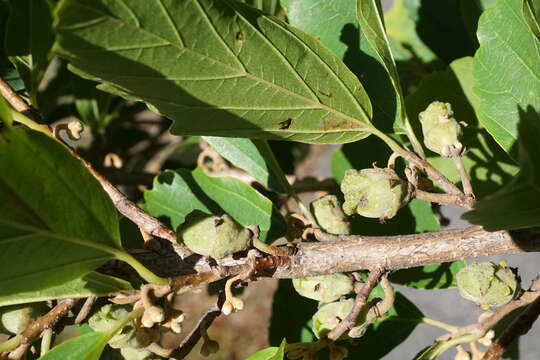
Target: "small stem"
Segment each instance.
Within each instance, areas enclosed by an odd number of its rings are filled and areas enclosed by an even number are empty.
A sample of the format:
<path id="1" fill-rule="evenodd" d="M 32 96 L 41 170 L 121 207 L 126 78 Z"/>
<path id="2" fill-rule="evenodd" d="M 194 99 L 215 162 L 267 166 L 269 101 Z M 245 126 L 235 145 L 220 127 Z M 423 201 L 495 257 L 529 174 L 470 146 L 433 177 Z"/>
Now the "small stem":
<path id="1" fill-rule="evenodd" d="M 473 188 L 469 177 L 463 163 L 461 155 L 457 154 L 456 154 L 451 157 L 454 163 L 460 174 L 464 192 L 466 196 L 475 199 L 475 196 L 473 192 Z"/>
<path id="2" fill-rule="evenodd" d="M 144 308 L 139 308 L 137 309 L 132 311 L 122 319 L 115 323 L 111 330 L 109 330 L 107 334 L 111 338 L 129 322 L 132 320 L 137 318 L 143 315 L 144 311 Z"/>
<path id="3" fill-rule="evenodd" d="M 262 252 L 268 254 L 275 256 L 285 256 L 289 255 L 289 252 L 285 249 L 267 244 L 263 242 L 257 237 L 253 237 L 252 241 L 253 247 Z"/>
<path id="4" fill-rule="evenodd" d="M 152 284 L 161 285 L 167 285 L 169 282 L 169 280 L 165 278 L 162 278 L 156 275 L 129 254 L 123 251 L 119 251 L 115 253 L 115 257 L 120 260 L 124 261 L 134 268 L 141 277 L 148 282 Z"/>
<path id="5" fill-rule="evenodd" d="M 13 120 L 25 125 L 29 128 L 47 135 L 52 137 L 52 136 L 51 132 L 46 129 L 45 126 L 47 125 L 41 125 L 19 112 L 14 110 L 12 110 L 12 114 Z"/>
<path id="6" fill-rule="evenodd" d="M 441 328 L 449 332 L 454 332 L 458 330 L 458 327 L 449 324 L 436 320 L 426 317 L 421 317 L 419 320 L 424 323 Z"/>
<path id="7" fill-rule="evenodd" d="M 420 157 L 421 159 L 425 159 L 425 154 L 423 150 L 422 146 L 419 141 L 415 135 L 411 125 L 407 116 L 405 115 L 404 119 L 403 121 L 407 137 L 410 140 L 414 150 Z M 405 112 L 405 108 L 403 103 L 402 106 L 402 111 Z"/>
<path id="8" fill-rule="evenodd" d="M 431 202 L 442 204 L 452 204 L 464 207 L 470 209 L 469 203 L 463 203 L 462 198 L 454 194 L 433 193 L 424 191 L 423 190 L 415 189 L 414 194 L 415 198 L 426 201 Z"/>
<path id="9" fill-rule="evenodd" d="M 49 351 L 51 343 L 53 333 L 52 328 L 47 328 L 49 329 L 44 330 L 42 337 L 41 344 L 40 352 L 40 356 L 42 356 Z"/>
<path id="10" fill-rule="evenodd" d="M 19 346 L 22 340 L 22 336 L 20 334 L 4 342 L 0 343 L 0 354 L 4 352 L 7 352 L 12 350 Z"/>

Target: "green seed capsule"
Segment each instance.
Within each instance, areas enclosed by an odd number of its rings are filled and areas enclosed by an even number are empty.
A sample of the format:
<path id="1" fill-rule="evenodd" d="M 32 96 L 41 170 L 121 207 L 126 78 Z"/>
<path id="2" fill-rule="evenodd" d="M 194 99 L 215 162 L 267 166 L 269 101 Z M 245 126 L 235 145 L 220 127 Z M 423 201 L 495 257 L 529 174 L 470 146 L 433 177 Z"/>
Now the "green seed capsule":
<path id="1" fill-rule="evenodd" d="M 229 215 L 217 216 L 211 216 L 197 213 L 190 216 L 179 232 L 179 240 L 183 242 L 189 249 L 198 254 L 213 257 L 211 258 L 219 259 L 239 251 L 246 250 L 249 245 L 250 237 L 243 227 L 237 223 Z"/>
<path id="2" fill-rule="evenodd" d="M 352 292 L 353 288 L 353 280 L 348 276 L 341 273 L 335 273 L 335 274 L 310 277 L 298 279 L 293 279 L 293 285 L 296 291 L 301 295 L 308 298 L 323 302 L 331 302 L 337 300 L 341 296 Z"/>
<path id="3" fill-rule="evenodd" d="M 327 195 L 312 202 L 311 207 L 312 212 L 319 226 L 328 233 L 338 235 L 350 234 L 350 224 L 342 211 L 337 197 L 333 195 Z"/>
<path id="4" fill-rule="evenodd" d="M 354 305 L 354 299 L 349 299 L 339 302 L 334 302 L 323 306 L 313 315 L 312 322 L 312 329 L 317 338 L 322 338 L 335 328 L 339 323 L 342 320 L 350 313 Z"/>
<path id="5" fill-rule="evenodd" d="M 28 326 L 49 310 L 49 308 L 43 303 L 33 303 L 31 304 L 22 304 L 9 306 L 0 308 L 0 332 L 8 332 L 14 334 L 18 334 L 25 330 Z"/>
<path id="6" fill-rule="evenodd" d="M 519 290 L 519 284 L 515 275 L 511 269 L 488 262 L 482 262 L 469 265 L 462 269 L 457 273 L 456 278 L 459 291 L 462 297 L 475 302 L 485 308 L 489 308 L 489 306 L 500 306 L 509 302 Z"/>
<path id="7" fill-rule="evenodd" d="M 427 148 L 445 157 L 451 156 L 451 149 L 461 150 L 463 146 L 458 139 L 461 134 L 461 128 L 457 121 L 453 118 L 453 112 L 449 103 L 444 103 L 436 101 L 430 104 L 425 110 L 418 115 L 421 123 L 424 137 L 424 143 Z"/>
<path id="8" fill-rule="evenodd" d="M 142 348 L 147 346 L 154 342 L 159 341 L 161 335 L 158 329 L 149 329 L 136 326 L 134 319 L 125 325 L 116 335 L 109 340 L 108 344 L 113 348 Z M 90 318 L 88 322 L 90 327 L 95 331 L 99 331 L 103 332 L 110 331 L 118 321 L 126 317 L 131 312 L 131 306 L 127 305 L 108 304 L 104 306 Z"/>
<path id="9" fill-rule="evenodd" d="M 354 170 L 346 170 L 341 186 L 341 190 L 344 194 L 345 202 L 343 205 L 343 210 L 347 215 L 351 215 L 355 212 L 362 216 L 373 218 L 378 218 L 382 220 L 389 219 L 395 216 L 398 210 L 406 204 L 408 199 L 408 190 L 406 182 L 399 178 L 392 169 L 372 168 L 374 169 L 364 169 L 360 171 Z"/>

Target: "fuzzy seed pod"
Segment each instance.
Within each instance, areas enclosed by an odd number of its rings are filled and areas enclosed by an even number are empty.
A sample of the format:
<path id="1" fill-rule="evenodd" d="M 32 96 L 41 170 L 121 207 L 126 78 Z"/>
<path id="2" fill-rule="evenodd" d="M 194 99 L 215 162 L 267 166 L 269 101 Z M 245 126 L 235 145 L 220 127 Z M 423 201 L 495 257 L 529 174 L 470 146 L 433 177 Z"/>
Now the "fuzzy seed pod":
<path id="1" fill-rule="evenodd" d="M 425 110 L 419 114 L 419 118 L 422 125 L 425 146 L 429 149 L 445 157 L 451 156 L 451 149 L 461 150 L 463 146 L 458 139 L 461 133 L 461 128 L 457 121 L 453 118 L 453 112 L 449 103 L 444 103 L 436 101 L 430 104 Z"/>
<path id="2" fill-rule="evenodd" d="M 49 310 L 49 308 L 43 303 L 33 303 L 31 304 L 22 304 L 9 306 L 0 308 L 0 332 L 8 332 L 12 334 L 18 334 L 25 330 L 28 326 Z"/>
<path id="3" fill-rule="evenodd" d="M 520 288 L 517 278 L 513 271 L 509 268 L 494 264 L 490 262 L 480 262 L 468 266 L 462 269 L 457 273 L 456 278 L 459 291 L 462 297 L 475 302 L 479 305 L 486 309 L 492 306 L 500 306 L 506 304 L 513 298 Z"/>
<path id="4" fill-rule="evenodd" d="M 310 277 L 298 279 L 293 279 L 293 285 L 296 291 L 301 295 L 308 298 L 327 303 L 337 300 L 341 296 L 352 292 L 353 288 L 353 280 L 347 275 L 340 273 L 335 273 L 335 274 Z"/>
<path id="5" fill-rule="evenodd" d="M 345 202 L 343 205 L 343 210 L 347 215 L 351 215 L 355 212 L 362 216 L 384 220 L 394 217 L 398 210 L 406 204 L 408 200 L 408 190 L 406 182 L 399 178 L 392 169 L 372 168 L 374 169 L 364 169 L 360 171 L 354 170 L 346 170 L 341 186 L 341 190 L 344 194 Z"/>
<path id="6" fill-rule="evenodd" d="M 338 200 L 335 195 L 327 195 L 312 202 L 311 207 L 312 212 L 319 226 L 327 233 L 338 235 L 345 235 L 350 233 L 350 224 L 347 219 L 341 208 Z"/>
<path id="7" fill-rule="evenodd" d="M 341 320 L 345 319 L 352 309 L 354 305 L 354 299 L 348 299 L 344 301 L 334 302 L 323 306 L 313 315 L 312 322 L 312 329 L 317 338 L 322 338 L 335 328 Z"/>
<path id="8" fill-rule="evenodd" d="M 248 248 L 250 237 L 243 227 L 237 223 L 229 215 L 217 216 L 210 216 L 196 213 L 189 216 L 187 221 L 181 228 L 179 232 L 179 238 L 189 249 L 198 254 L 213 257 L 211 258 L 220 259 L 236 252 L 244 250 Z"/>
<path id="9" fill-rule="evenodd" d="M 147 346 L 154 342 L 158 341 L 161 336 L 158 329 L 137 328 L 134 320 L 125 325 L 108 343 L 113 348 L 123 348 L 127 347 L 134 348 L 142 348 Z M 99 331 L 103 332 L 108 331 L 115 325 L 117 321 L 128 315 L 131 310 L 129 305 L 108 304 L 104 306 L 90 318 L 88 322 L 90 327 L 95 331 Z"/>

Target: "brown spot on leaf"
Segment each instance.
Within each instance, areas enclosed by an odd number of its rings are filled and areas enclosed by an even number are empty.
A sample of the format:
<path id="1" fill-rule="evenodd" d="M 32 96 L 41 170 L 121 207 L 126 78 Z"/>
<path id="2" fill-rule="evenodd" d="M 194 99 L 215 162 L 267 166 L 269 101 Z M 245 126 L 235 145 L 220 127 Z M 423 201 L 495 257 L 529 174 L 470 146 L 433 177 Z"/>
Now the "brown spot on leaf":
<path id="1" fill-rule="evenodd" d="M 333 97 L 332 96 L 332 95 L 331 93 L 327 93 L 320 90 L 318 90 L 320 94 L 321 94 L 329 98 Z"/>
<path id="2" fill-rule="evenodd" d="M 235 37 L 235 39 L 239 41 L 244 40 L 244 35 L 241 31 L 237 31 L 239 32 L 236 32 Z"/>
<path id="3" fill-rule="evenodd" d="M 289 129 L 291 125 L 293 120 L 292 118 L 289 118 L 286 120 L 278 123 L 280 131 L 281 130 L 285 130 Z"/>
<path id="4" fill-rule="evenodd" d="M 317 283 L 314 288 L 314 291 L 319 292 L 321 288 L 321 283 Z"/>
<path id="5" fill-rule="evenodd" d="M 369 203 L 369 202 L 365 194 L 363 197 L 362 195 L 362 197 L 358 203 L 358 207 L 363 208 L 367 207 Z"/>

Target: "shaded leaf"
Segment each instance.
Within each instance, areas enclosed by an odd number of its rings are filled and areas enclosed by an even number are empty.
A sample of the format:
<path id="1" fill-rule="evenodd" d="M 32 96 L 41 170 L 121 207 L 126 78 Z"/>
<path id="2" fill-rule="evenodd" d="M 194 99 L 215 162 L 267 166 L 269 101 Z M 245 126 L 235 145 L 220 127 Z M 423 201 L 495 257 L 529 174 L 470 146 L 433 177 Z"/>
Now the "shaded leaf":
<path id="1" fill-rule="evenodd" d="M 267 187 L 278 192 L 285 191 L 276 178 L 276 175 L 271 171 L 270 166 L 272 159 L 267 158 L 273 157 L 267 145 L 260 140 L 253 140 L 246 138 L 235 138 L 217 137 L 203 136 L 203 139 L 209 144 L 223 157 L 228 160 L 237 167 L 246 171 Z"/>
<path id="2" fill-rule="evenodd" d="M 539 22 L 540 16 L 540 2 L 537 0 L 524 0 L 523 2 L 522 11 L 525 21 L 529 27 L 530 31 L 534 34 L 538 41 L 540 39 L 540 26 Z"/>
<path id="3" fill-rule="evenodd" d="M 373 105 L 373 123 L 381 129 L 389 132 L 393 131 L 393 124 L 397 121 L 399 122 L 400 115 L 397 111 L 397 96 L 389 77 L 382 63 L 366 38 L 358 24 L 355 13 L 355 4 L 351 1 L 337 1 L 331 2 L 323 0 L 286 0 L 282 2 L 286 10 L 289 23 L 318 39 L 338 56 L 361 81 Z"/>
<path id="4" fill-rule="evenodd" d="M 52 28 L 52 11 L 54 7 L 52 0 L 43 0 L 39 1 L 31 0 L 9 0 L 10 12 L 7 24 L 5 47 L 6 53 L 11 59 L 25 83 L 27 91 L 30 97 L 32 105 L 37 106 L 37 94 L 39 85 L 51 58 L 51 50 L 54 40 L 54 34 Z"/>
<path id="5" fill-rule="evenodd" d="M 395 283 L 405 286 L 420 289 L 434 289 L 453 288 L 457 286 L 455 276 L 459 270 L 467 265 L 462 261 L 456 261 L 451 263 L 436 264 L 396 271 L 390 275 L 390 280 Z"/>
<path id="6" fill-rule="evenodd" d="M 480 122 L 502 147 L 507 152 L 511 153 L 513 157 L 517 159 L 515 144 L 518 134 L 517 127 L 519 120 L 518 105 L 522 110 L 531 105 L 534 109 L 540 109 L 540 97 L 538 93 L 540 86 L 540 80 L 538 76 L 540 72 L 540 43 L 530 30 L 522 16 L 521 1 L 515 0 L 507 1 L 498 1 L 495 6 L 485 11 L 480 19 L 477 33 L 480 45 L 473 62 L 473 73 L 475 80 L 474 91 L 479 99 L 479 106 L 476 110 Z"/>
<path id="7" fill-rule="evenodd" d="M 48 288 L 44 288 L 34 292 L 24 292 L 0 297 L 0 307 L 8 305 L 35 302 L 66 298 L 82 298 L 90 296 L 106 296 L 112 293 L 120 291 L 124 291 L 134 290 L 128 282 L 121 279 L 105 275 L 95 272 L 91 272 L 82 277 L 67 282 L 60 285 L 53 286 Z"/>
<path id="8" fill-rule="evenodd" d="M 9 126 L 12 125 L 13 121 L 12 114 L 12 110 L 10 106 L 7 102 L 3 97 L 0 97 L 0 120 Z"/>
<path id="9" fill-rule="evenodd" d="M 52 349 L 39 359 L 41 360 L 99 360 L 109 338 L 106 333 L 96 332 L 89 332 L 66 341 Z"/>
<path id="10" fill-rule="evenodd" d="M 0 259 L 4 269 L 0 273 L 0 296 L 43 290 L 82 276 L 113 258 L 124 260 L 141 270 L 142 266 L 121 248 L 117 214 L 111 201 L 100 185 L 81 162 L 74 157 L 64 145 L 49 136 L 22 128 L 3 128 L 0 138 L 0 188 Z"/>
<path id="11" fill-rule="evenodd" d="M 377 360 L 381 358 L 408 338 L 423 316 L 422 312 L 411 302 L 404 296 L 400 293 L 396 291 L 394 305 L 390 310 L 387 316 L 380 319 L 366 331 L 365 335 L 356 341 L 354 346 L 349 347 L 349 357 L 354 359 L 358 358 L 370 360 Z M 379 297 L 383 297 L 382 290 L 379 286 L 374 289 L 374 294 Z"/>
<path id="12" fill-rule="evenodd" d="M 61 2 L 57 12 L 56 25 L 58 40 L 55 48 L 58 53 L 71 61 L 73 70 L 82 75 L 102 82 L 102 89 L 132 99 L 144 100 L 153 109 L 174 120 L 171 132 L 177 134 L 279 138 L 304 142 L 335 143 L 354 141 L 365 137 L 370 127 L 371 107 L 369 100 L 359 81 L 338 58 L 316 40 L 286 24 L 234 1 L 151 2 L 144 0 L 132 0 L 125 6 L 115 6 L 111 3 L 98 0 L 68 0 Z"/>
<path id="13" fill-rule="evenodd" d="M 246 360 L 280 360 L 284 359 L 285 353 L 285 346 L 288 344 L 284 338 L 280 346 L 281 347 L 272 347 L 261 350 L 247 358 Z"/>
<path id="14" fill-rule="evenodd" d="M 212 207 L 207 207 L 208 203 L 208 199 L 196 184 L 190 171 L 186 169 L 179 169 L 175 171 L 167 170 L 154 178 L 152 190 L 144 190 L 144 196 L 146 207 L 146 211 L 153 216 L 162 220 L 167 224 L 170 224 L 172 229 L 176 230 L 184 221 L 186 216 L 195 210 L 199 210 L 208 214 L 212 213 Z"/>
<path id="15" fill-rule="evenodd" d="M 504 230 L 532 227 L 540 225 L 540 166 L 537 158 L 538 154 L 538 139 L 540 135 L 540 119 L 537 112 L 530 107 L 527 112 L 520 110 L 519 139 L 519 150 L 521 170 L 515 177 L 500 190 L 476 203 L 472 211 L 465 213 L 462 217 L 472 223 L 482 225 L 487 231 Z"/>
<path id="16" fill-rule="evenodd" d="M 472 74 L 472 57 L 465 57 L 452 62 L 448 69 L 426 76 L 419 85 L 415 92 L 408 96 L 406 100 L 407 108 L 410 118 L 418 118 L 418 114 L 422 111 L 433 101 L 450 102 L 457 120 L 466 122 L 468 126 L 462 128 L 463 134 L 461 141 L 467 147 L 468 151 L 463 158 L 464 165 L 471 179 L 477 198 L 481 198 L 497 190 L 505 181 L 509 181 L 518 170 L 518 166 L 514 162 L 497 144 L 478 121 L 474 108 L 478 106 L 478 100 L 472 90 L 474 82 Z M 459 173 L 451 159 L 442 157 L 431 152 L 427 152 L 429 162 L 454 183 L 459 183 L 461 179 Z M 417 128 L 415 133 L 422 134 L 421 128 Z"/>

